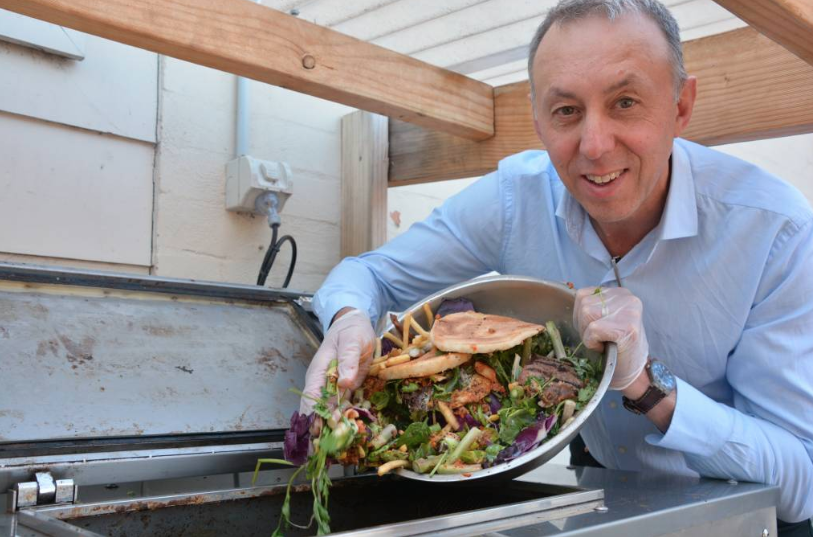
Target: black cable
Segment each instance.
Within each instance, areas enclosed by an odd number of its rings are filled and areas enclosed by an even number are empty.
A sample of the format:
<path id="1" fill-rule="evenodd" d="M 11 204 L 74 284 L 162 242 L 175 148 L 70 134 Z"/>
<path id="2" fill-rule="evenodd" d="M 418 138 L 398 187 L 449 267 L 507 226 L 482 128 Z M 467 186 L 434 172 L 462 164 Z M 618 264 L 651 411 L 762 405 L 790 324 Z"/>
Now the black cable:
<path id="1" fill-rule="evenodd" d="M 285 279 L 282 288 L 287 288 L 292 277 L 296 263 L 297 255 L 297 247 L 294 238 L 288 234 L 277 240 L 279 224 L 272 224 L 272 238 L 268 249 L 261 265 L 257 281 L 257 285 L 264 286 L 275 259 L 285 241 L 290 242 L 292 254 L 288 271 Z"/>

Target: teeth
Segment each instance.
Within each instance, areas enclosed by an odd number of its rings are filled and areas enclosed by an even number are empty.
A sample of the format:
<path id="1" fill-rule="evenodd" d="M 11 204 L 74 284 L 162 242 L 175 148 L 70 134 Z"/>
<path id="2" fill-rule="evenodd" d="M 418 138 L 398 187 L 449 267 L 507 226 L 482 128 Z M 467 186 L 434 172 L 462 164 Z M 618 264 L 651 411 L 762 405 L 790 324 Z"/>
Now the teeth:
<path id="1" fill-rule="evenodd" d="M 621 175 L 622 171 L 616 171 L 609 174 L 599 176 L 597 175 L 593 175 L 587 174 L 586 177 L 591 181 L 598 184 L 604 184 L 609 182 L 615 179 Z"/>

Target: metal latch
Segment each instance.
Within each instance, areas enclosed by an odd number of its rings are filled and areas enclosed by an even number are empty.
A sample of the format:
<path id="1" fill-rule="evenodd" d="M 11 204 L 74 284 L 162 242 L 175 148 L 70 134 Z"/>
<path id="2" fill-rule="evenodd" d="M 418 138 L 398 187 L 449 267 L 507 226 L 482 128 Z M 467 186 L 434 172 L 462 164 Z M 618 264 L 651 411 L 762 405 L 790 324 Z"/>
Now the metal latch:
<path id="1" fill-rule="evenodd" d="M 77 488 L 73 479 L 61 479 L 55 480 L 49 472 L 36 472 L 35 481 L 18 483 L 9 492 L 9 501 L 8 510 L 12 512 L 24 507 L 52 504 L 74 503 L 76 496 Z"/>

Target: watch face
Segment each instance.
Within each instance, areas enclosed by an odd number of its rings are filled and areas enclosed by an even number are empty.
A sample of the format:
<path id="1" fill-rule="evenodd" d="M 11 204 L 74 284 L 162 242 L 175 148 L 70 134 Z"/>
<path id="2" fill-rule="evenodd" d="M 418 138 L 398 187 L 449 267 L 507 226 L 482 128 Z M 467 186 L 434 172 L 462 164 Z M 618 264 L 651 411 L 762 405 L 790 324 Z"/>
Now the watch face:
<path id="1" fill-rule="evenodd" d="M 675 378 L 671 372 L 663 363 L 653 360 L 650 367 L 650 377 L 652 382 L 658 389 L 667 394 L 671 393 L 675 389 L 676 385 Z"/>

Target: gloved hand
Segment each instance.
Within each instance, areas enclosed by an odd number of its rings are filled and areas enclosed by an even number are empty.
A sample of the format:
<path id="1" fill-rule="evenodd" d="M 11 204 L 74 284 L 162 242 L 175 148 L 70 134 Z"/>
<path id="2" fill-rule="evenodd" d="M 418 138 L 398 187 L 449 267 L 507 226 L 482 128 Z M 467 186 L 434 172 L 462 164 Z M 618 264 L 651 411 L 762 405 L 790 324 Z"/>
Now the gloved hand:
<path id="1" fill-rule="evenodd" d="M 321 345 L 314 356 L 307 370 L 303 393 L 311 397 L 321 397 L 321 389 L 325 386 L 327 369 L 332 359 L 338 359 L 339 388 L 353 390 L 362 384 L 371 366 L 376 337 L 370 320 L 364 312 L 354 309 L 339 317 L 328 330 Z M 302 397 L 300 403 L 300 413 L 310 414 L 315 403 L 312 398 Z"/>
<path id="2" fill-rule="evenodd" d="M 617 342 L 618 358 L 616 367 L 609 389 L 622 390 L 628 387 L 639 375 L 645 366 L 649 355 L 649 348 L 642 321 L 643 303 L 626 288 L 606 288 L 597 293 L 595 286 L 578 290 L 574 310 L 574 324 L 579 332 L 586 347 L 599 352 L 603 350 L 604 342 Z"/>

